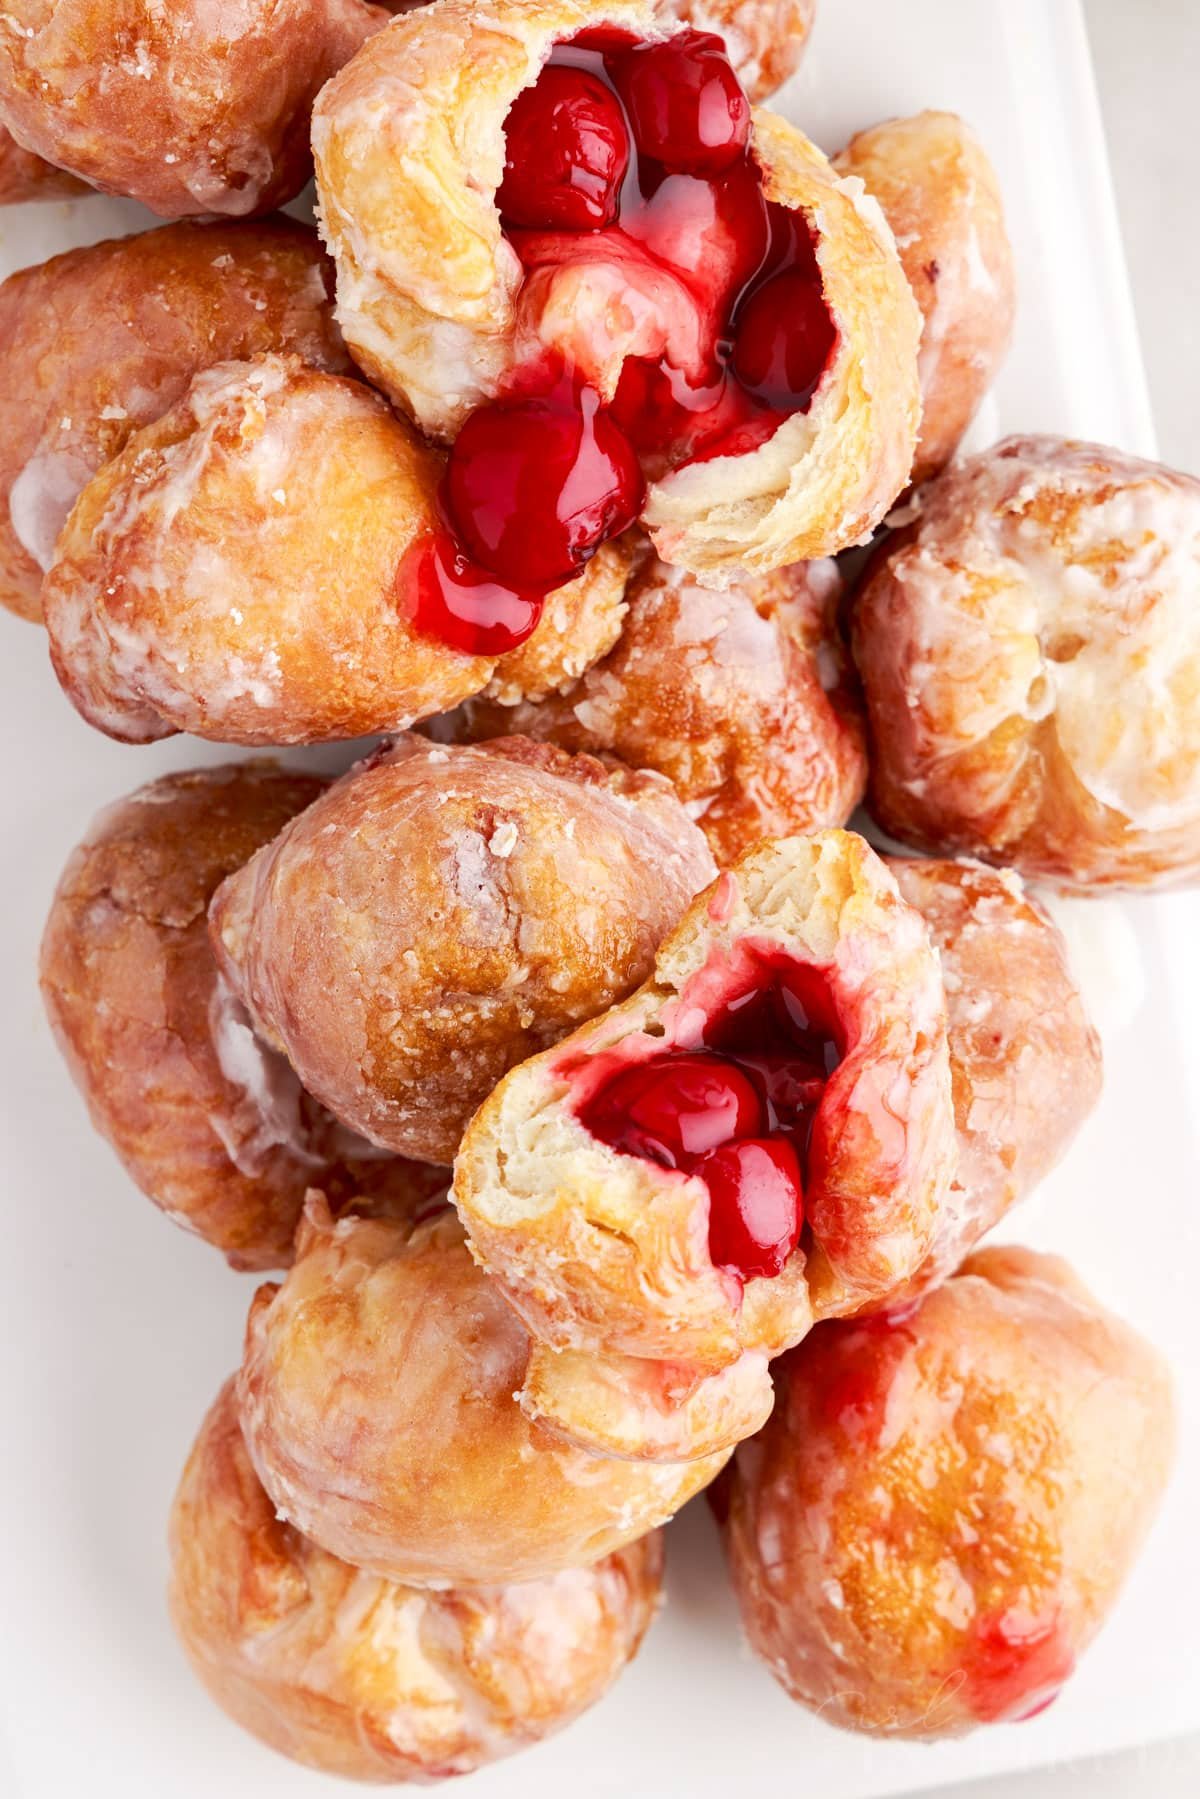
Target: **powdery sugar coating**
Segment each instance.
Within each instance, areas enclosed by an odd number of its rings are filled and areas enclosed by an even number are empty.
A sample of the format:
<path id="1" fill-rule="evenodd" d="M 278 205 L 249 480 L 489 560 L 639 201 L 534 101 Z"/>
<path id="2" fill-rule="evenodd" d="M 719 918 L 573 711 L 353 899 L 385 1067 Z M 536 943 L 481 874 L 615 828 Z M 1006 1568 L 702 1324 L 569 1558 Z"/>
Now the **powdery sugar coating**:
<path id="1" fill-rule="evenodd" d="M 475 748 L 444 749 L 408 736 L 339 781 L 319 803 L 218 892 L 212 911 L 213 937 L 232 984 L 271 1038 L 281 1043 L 308 1088 L 355 1130 L 402 1153 L 449 1163 L 470 1115 L 505 1071 L 630 991 L 651 967 L 656 946 L 714 870 L 703 839 L 663 780 L 517 738 Z"/>
<path id="2" fill-rule="evenodd" d="M 334 1558 L 279 1519 L 246 1454 L 230 1381 L 206 1417 L 181 1479 L 171 1515 L 170 1614 L 196 1672 L 216 1702 L 239 1724 L 280 1752 L 316 1769 L 372 1782 L 430 1780 L 465 1773 L 543 1738 L 599 1699 L 635 1653 L 660 1601 L 662 1539 L 649 1536 L 593 1565 L 515 1586 L 431 1593 L 379 1579 Z"/>
<path id="3" fill-rule="evenodd" d="M 953 466 L 921 492 L 919 518 L 885 543 L 863 580 L 854 608 L 854 653 L 864 684 L 873 744 L 871 806 L 885 830 L 917 847 L 974 854 L 1078 890 L 1161 885 L 1196 879 L 1200 863 L 1200 481 L 1104 448 L 1050 437 L 1007 439 L 991 451 Z"/>
<path id="4" fill-rule="evenodd" d="M 916 1309 L 889 1319 L 824 1325 L 776 1368 L 777 1408 L 763 1433 L 741 1448 L 721 1499 L 732 1575 L 750 1643 L 789 1693 L 833 1724 L 874 1734 L 931 1739 L 1030 1714 L 1053 1697 L 1111 1610 L 1159 1501 L 1171 1460 L 1173 1425 L 1169 1377 L 1157 1354 L 1129 1328 L 1100 1308 L 1063 1262 L 1018 1248 L 984 1250 Z"/>

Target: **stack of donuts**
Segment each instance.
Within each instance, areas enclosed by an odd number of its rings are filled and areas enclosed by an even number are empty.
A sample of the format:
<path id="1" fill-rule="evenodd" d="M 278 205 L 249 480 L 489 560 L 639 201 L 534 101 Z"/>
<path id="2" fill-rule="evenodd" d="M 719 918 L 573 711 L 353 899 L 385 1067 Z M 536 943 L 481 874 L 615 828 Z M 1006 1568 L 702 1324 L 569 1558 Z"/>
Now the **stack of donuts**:
<path id="1" fill-rule="evenodd" d="M 599 1700 L 637 1650 L 661 1600 L 664 1522 L 708 1488 L 750 1643 L 796 1701 L 856 1731 L 933 1738 L 1030 1715 L 1053 1699 L 1111 1609 L 1156 1508 L 1171 1463 L 1171 1384 L 1159 1357 L 1053 1257 L 979 1242 L 1054 1167 L 1100 1098 L 1101 1047 L 1040 890 L 1151 889 L 1200 877 L 1200 482 L 1110 449 L 1041 435 L 958 449 L 1004 357 L 1014 318 L 1013 264 L 994 170 L 966 124 L 937 112 L 865 129 L 832 160 L 761 102 L 798 66 L 812 0 L 219 0 L 9 0 L 0 19 L 0 200 L 101 190 L 140 199 L 166 223 L 20 271 L 0 287 L 0 599 L 43 629 L 64 696 L 95 729 L 132 746 L 184 732 L 257 753 L 142 785 L 99 817 L 63 872 L 42 941 L 41 986 L 54 1033 L 97 1127 L 146 1196 L 241 1270 L 275 1275 L 251 1300 L 240 1364 L 202 1422 L 171 1512 L 171 1616 L 200 1680 L 238 1723 L 301 1763 L 372 1781 L 461 1774 L 544 1736 Z M 379 744 L 331 781 L 261 752 L 366 736 Z M 315 171 L 318 230 L 277 213 Z"/>

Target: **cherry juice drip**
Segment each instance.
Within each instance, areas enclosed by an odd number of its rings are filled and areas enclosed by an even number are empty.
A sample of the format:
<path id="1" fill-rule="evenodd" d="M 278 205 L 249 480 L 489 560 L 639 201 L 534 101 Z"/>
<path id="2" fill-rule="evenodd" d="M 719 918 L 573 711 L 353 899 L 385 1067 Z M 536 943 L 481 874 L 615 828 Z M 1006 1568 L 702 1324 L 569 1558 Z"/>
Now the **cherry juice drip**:
<path id="1" fill-rule="evenodd" d="M 641 1063 L 620 1065 L 580 1107 L 580 1119 L 591 1134 L 618 1151 L 702 1178 L 710 1190 L 709 1248 L 714 1263 L 741 1279 L 778 1274 L 800 1238 L 810 1129 L 827 1080 L 841 1059 L 840 1034 L 829 987 L 821 972 L 782 954 L 760 956 L 756 980 L 709 1018 L 697 1048 L 666 1050 Z"/>
<path id="2" fill-rule="evenodd" d="M 767 200 L 749 149 L 750 109 L 718 37 L 685 29 L 660 44 L 644 44 L 617 30 L 599 30 L 557 47 L 537 83 L 517 96 L 506 123 L 508 158 L 497 200 L 506 232 L 527 273 L 586 262 L 611 265 L 680 298 L 689 353 L 627 358 L 611 405 L 573 371 L 549 356 L 544 370 L 517 369 L 509 394 L 470 415 L 451 453 L 441 497 L 443 528 L 423 547 L 417 578 L 419 628 L 468 653 L 497 656 L 518 646 L 536 626 L 547 592 L 576 576 L 602 543 L 635 522 L 644 501 L 644 475 L 759 447 L 790 414 L 807 411 L 837 342 L 836 328 L 825 304 L 812 236 L 803 215 Z"/>

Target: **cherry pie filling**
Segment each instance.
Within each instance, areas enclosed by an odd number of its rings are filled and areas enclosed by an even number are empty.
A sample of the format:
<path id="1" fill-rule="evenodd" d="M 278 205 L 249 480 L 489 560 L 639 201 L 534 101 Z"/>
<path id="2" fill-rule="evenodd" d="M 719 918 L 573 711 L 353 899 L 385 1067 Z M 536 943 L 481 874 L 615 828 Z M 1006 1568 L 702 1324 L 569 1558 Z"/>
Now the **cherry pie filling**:
<path id="1" fill-rule="evenodd" d="M 710 1193 L 709 1248 L 713 1264 L 739 1280 L 778 1275 L 800 1240 L 811 1128 L 828 1079 L 843 1057 L 842 1034 L 825 974 L 779 951 L 757 953 L 754 979 L 705 1018 L 695 1047 L 665 1049 L 636 1064 L 625 1061 L 604 1076 L 577 1111 L 589 1133 L 615 1150 L 702 1179 Z"/>
<path id="2" fill-rule="evenodd" d="M 416 622 L 428 633 L 470 654 L 499 655 L 520 645 L 536 626 L 547 593 L 577 576 L 602 543 L 629 528 L 643 509 L 646 482 L 690 462 L 757 449 L 788 416 L 807 411 L 837 344 L 837 331 L 824 298 L 812 233 L 803 215 L 768 199 L 749 149 L 750 107 L 718 37 L 688 29 L 652 45 L 615 30 L 591 31 L 557 47 L 535 83 L 517 96 L 506 121 L 507 161 L 497 200 L 504 229 L 524 268 L 526 297 L 564 270 L 584 274 L 597 311 L 637 319 L 638 354 L 626 353 L 611 404 L 575 360 L 557 348 L 517 368 L 504 394 L 470 414 L 451 451 L 440 498 L 441 527 L 423 548 L 417 576 Z"/>

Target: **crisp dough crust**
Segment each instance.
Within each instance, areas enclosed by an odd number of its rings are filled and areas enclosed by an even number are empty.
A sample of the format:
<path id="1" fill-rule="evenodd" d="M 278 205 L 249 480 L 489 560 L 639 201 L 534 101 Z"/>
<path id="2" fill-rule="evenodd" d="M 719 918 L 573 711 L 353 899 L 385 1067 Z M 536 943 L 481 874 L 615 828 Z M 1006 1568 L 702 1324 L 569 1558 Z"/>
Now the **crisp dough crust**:
<path id="1" fill-rule="evenodd" d="M 853 648 L 865 691 L 872 742 L 870 807 L 888 833 L 919 848 L 978 856 L 1078 891 L 1172 885 L 1200 877 L 1200 481 L 1100 446 L 1049 437 L 1014 437 L 951 468 L 920 492 L 918 518 L 883 544 L 863 580 L 854 605 Z"/>
<path id="2" fill-rule="evenodd" d="M 319 1184 L 336 1206 L 354 1198 L 402 1217 L 445 1189 L 444 1173 L 380 1153 L 340 1125 L 305 1093 L 285 1060 L 255 1037 L 244 1011 L 218 973 L 206 930 L 206 904 L 219 883 L 323 791 L 324 781 L 261 762 L 165 776 L 102 813 L 68 863 L 54 899 L 41 946 L 40 987 L 52 1029 L 97 1129 L 113 1147 L 136 1184 L 174 1221 L 220 1249 L 235 1268 L 257 1270 L 286 1266 L 307 1187 Z"/>
<path id="3" fill-rule="evenodd" d="M 607 396 L 614 391 L 626 350 L 614 335 L 622 313 L 608 294 L 599 310 L 577 291 L 579 267 L 522 298 L 522 265 L 504 236 L 494 198 L 504 168 L 504 121 L 515 95 L 533 82 L 556 41 L 606 22 L 653 41 L 670 34 L 664 15 L 642 0 L 600 6 L 589 0 L 496 0 L 483 19 L 472 0 L 441 0 L 440 5 L 404 16 L 371 41 L 323 91 L 314 113 L 313 136 L 323 230 L 338 266 L 338 318 L 356 359 L 372 379 L 428 433 L 450 440 L 473 408 L 499 393 L 518 356 L 554 345 L 600 361 L 585 371 Z M 826 298 L 838 329 L 838 344 L 809 413 L 788 419 L 764 446 L 748 454 L 692 464 L 649 486 L 644 521 L 663 559 L 720 583 L 742 566 L 759 572 L 836 552 L 867 537 L 908 481 L 920 412 L 916 359 L 920 318 L 884 217 L 857 180 L 840 180 L 820 151 L 793 127 L 765 112 L 755 113 L 752 144 L 770 198 L 803 211 L 814 229 Z"/>
<path id="4" fill-rule="evenodd" d="M 321 1771 L 372 1782 L 421 1782 L 466 1773 L 545 1737 L 600 1699 L 635 1653 L 661 1601 L 662 1537 L 650 1535 L 592 1565 L 514 1586 L 428 1592 L 382 1580 L 334 1558 L 279 1519 L 251 1464 L 241 1435 L 232 1381 L 225 1384 L 201 1427 L 174 1500 L 170 1528 L 170 1609 L 174 1626 L 203 1685 L 230 1717 L 270 1747 Z"/>
<path id="5" fill-rule="evenodd" d="M 157 423 L 144 429 L 84 488 L 60 536 L 42 594 L 54 668 L 69 698 L 90 724 L 123 741 L 146 742 L 179 732 L 255 746 L 348 739 L 394 729 L 447 709 L 482 688 L 508 659 L 473 655 L 426 633 L 417 621 L 420 555 L 438 525 L 436 497 L 444 460 L 363 384 L 307 368 L 296 356 L 270 355 L 219 365 L 195 377 L 184 398 Z M 591 561 L 563 600 L 582 626 L 568 641 L 546 620 L 523 646 L 511 680 L 519 687 L 522 667 L 539 693 L 582 665 L 612 642 L 630 551 L 614 542 Z M 594 621 L 586 601 L 598 596 Z"/>
<path id="6" fill-rule="evenodd" d="M 252 1305 L 237 1392 L 248 1451 L 280 1517 L 336 1555 L 377 1575 L 422 1586 L 475 1585 L 539 1579 L 607 1556 L 662 1523 L 716 1474 L 728 1455 L 670 1465 L 601 1458 L 557 1442 L 527 1419 L 513 1399 L 528 1355 L 528 1337 L 516 1315 L 467 1254 L 460 1223 L 448 1207 L 412 1228 L 389 1220 L 331 1219 L 322 1199 L 312 1196 L 297 1241 L 297 1261 L 282 1286 L 261 1287 Z"/>
<path id="7" fill-rule="evenodd" d="M 308 124 L 312 102 L 322 85 L 387 18 L 385 9 L 354 0 L 174 0 L 7 0 L 0 21 L 0 115 L 27 148 L 103 191 L 130 196 L 166 218 L 211 214 L 242 216 L 269 210 L 298 194 L 310 171 Z"/>
<path id="8" fill-rule="evenodd" d="M 4 125 L 0 122 L 0 206 L 81 196 L 91 191 L 84 182 L 22 147 Z"/>
<path id="9" fill-rule="evenodd" d="M 449 1163 L 469 1117 L 505 1071 L 629 992 L 650 971 L 657 946 L 714 869 L 704 841 L 662 779 L 517 738 L 452 750 L 406 736 L 355 769 L 218 891 L 210 911 L 214 942 L 230 983 L 270 1039 L 283 1047 L 307 1088 L 356 1131 L 403 1154 Z"/>
<path id="10" fill-rule="evenodd" d="M 456 1161 L 453 1193 L 475 1254 L 547 1349 L 570 1354 L 563 1391 L 585 1377 L 587 1357 L 668 1364 L 630 1377 L 651 1406 L 668 1414 L 683 1401 L 702 1415 L 706 1448 L 714 1417 L 732 1418 L 731 1386 L 749 1414 L 761 1405 L 766 1359 L 800 1340 L 816 1319 L 883 1304 L 919 1267 L 933 1244 L 940 1207 L 954 1174 L 955 1148 L 945 1010 L 938 965 L 924 925 L 866 842 L 850 833 L 831 831 L 761 845 L 700 896 L 659 951 L 652 977 L 635 995 L 508 1075 L 474 1117 Z M 575 1107 L 612 1066 L 696 1042 L 708 1014 L 745 987 L 764 948 L 824 970 L 846 1039 L 844 1058 L 829 1080 L 811 1131 L 803 1239 L 778 1276 L 738 1282 L 712 1264 L 708 1250 L 708 1193 L 701 1181 L 616 1152 L 589 1134 Z M 553 1364 L 541 1356 L 529 1402 L 541 1416 Z M 697 1391 L 705 1377 L 726 1372 L 747 1354 L 759 1360 L 711 1391 Z M 661 1432 L 676 1450 L 668 1421 L 646 1423 L 644 1453 L 653 1454 Z M 584 1402 L 570 1399 L 569 1433 L 588 1434 Z M 629 1453 L 632 1434 L 626 1422 L 619 1427 Z"/>
<path id="11" fill-rule="evenodd" d="M 951 113 L 927 111 L 910 118 L 892 120 L 856 135 L 833 162 L 840 175 L 860 179 L 881 207 L 893 231 L 900 259 L 923 317 L 919 357 L 922 417 L 912 481 L 917 485 L 938 472 L 952 457 L 996 376 L 1010 345 L 1015 311 L 1015 274 L 998 179 L 981 143 L 964 121 Z"/>
<path id="12" fill-rule="evenodd" d="M 740 578 L 718 594 L 652 557 L 644 558 L 625 591 L 624 615 L 614 647 L 564 692 L 535 703 L 512 703 L 496 686 L 432 728 L 440 740 L 478 740 L 514 731 L 576 751 L 615 754 L 632 767 L 653 769 L 666 776 L 705 836 L 719 865 L 728 865 L 763 839 L 844 824 L 863 796 L 866 782 L 866 746 L 857 690 L 837 626 L 837 609 L 843 586 L 833 561 L 804 564 L 766 576 Z"/>
<path id="13" fill-rule="evenodd" d="M 1052 1698 L 1113 1607 L 1162 1495 L 1172 1456 L 1173 1412 L 1169 1375 L 1157 1352 L 1092 1298 L 1065 1263 L 1024 1249 L 984 1250 L 915 1310 L 894 1319 L 834 1324 L 817 1331 L 777 1369 L 777 1409 L 760 1437 L 742 1447 L 721 1500 L 731 1571 L 749 1641 L 790 1695 L 831 1723 L 876 1735 L 933 1739 L 1028 1715 Z"/>
<path id="14" fill-rule="evenodd" d="M 29 619 L 41 618 L 40 586 L 61 528 L 83 488 L 102 466 L 120 453 L 136 431 L 160 418 L 183 397 L 194 374 L 217 363 L 275 350 L 295 352 L 310 367 L 341 373 L 349 362 L 332 316 L 333 273 L 314 232 L 289 219 L 241 223 L 179 224 L 75 250 L 14 274 L 0 289 L 0 601 Z"/>
<path id="15" fill-rule="evenodd" d="M 890 1302 L 894 1308 L 945 1280 L 983 1235 L 1054 1168 L 1099 1099 L 1102 1081 L 1102 1045 L 1089 1021 L 1061 933 L 1012 870 L 993 870 L 976 863 L 887 857 L 887 863 L 903 897 L 923 915 L 939 958 L 946 1003 L 958 1154 L 955 1178 L 943 1202 L 931 1252 L 908 1286 Z"/>

